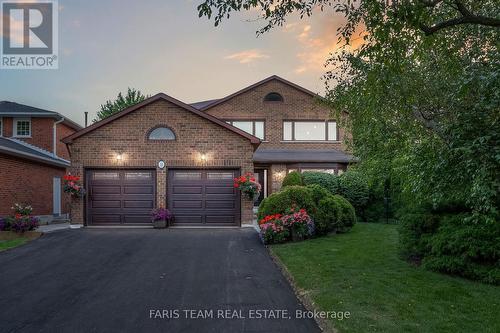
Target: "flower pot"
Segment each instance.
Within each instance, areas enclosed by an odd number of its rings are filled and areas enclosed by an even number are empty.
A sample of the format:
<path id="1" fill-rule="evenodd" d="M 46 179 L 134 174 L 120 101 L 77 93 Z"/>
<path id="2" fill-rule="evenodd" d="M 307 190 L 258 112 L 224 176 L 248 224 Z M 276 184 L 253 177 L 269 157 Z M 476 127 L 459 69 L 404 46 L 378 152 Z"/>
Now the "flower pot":
<path id="1" fill-rule="evenodd" d="M 159 229 L 168 227 L 167 226 L 167 221 L 165 220 L 156 220 L 158 221 L 153 221 L 153 224 L 154 228 Z"/>

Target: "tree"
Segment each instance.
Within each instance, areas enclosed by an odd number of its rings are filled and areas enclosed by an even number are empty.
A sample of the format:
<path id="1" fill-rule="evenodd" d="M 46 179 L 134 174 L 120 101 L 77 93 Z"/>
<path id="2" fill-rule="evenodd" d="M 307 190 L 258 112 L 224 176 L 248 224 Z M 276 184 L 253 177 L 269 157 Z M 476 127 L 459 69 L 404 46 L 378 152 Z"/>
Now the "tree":
<path id="1" fill-rule="evenodd" d="M 100 109 L 97 113 L 96 117 L 93 121 L 94 123 L 98 121 L 102 120 L 128 107 L 136 104 L 144 100 L 149 97 L 142 94 L 141 91 L 132 88 L 128 88 L 127 93 L 124 97 L 120 91 L 117 97 L 114 101 L 108 100 L 105 104 L 101 105 Z"/>
<path id="2" fill-rule="evenodd" d="M 326 101 L 336 113 L 349 112 L 349 118 L 342 124 L 353 133 L 352 150 L 361 160 L 360 169 L 374 177 L 373 181 L 386 182 L 388 177 L 401 186 L 403 197 L 409 197 L 408 204 L 431 202 L 434 206 L 447 201 L 455 201 L 467 206 L 473 213 L 486 216 L 493 222 L 498 217 L 500 185 L 500 64 L 499 45 L 500 7 L 497 0 L 474 1 L 470 0 L 300 0 L 296 1 L 246 0 L 225 1 L 221 0 L 207 0 L 198 7 L 200 16 L 214 17 L 216 26 L 234 11 L 259 9 L 266 24 L 258 33 L 263 33 L 284 23 L 290 14 L 298 13 L 301 18 L 313 15 L 316 8 L 338 13 L 346 17 L 346 23 L 338 29 L 339 39 L 347 46 L 362 28 L 363 45 L 354 51 L 346 48 L 326 60 L 335 69 L 325 74 L 327 87 Z"/>

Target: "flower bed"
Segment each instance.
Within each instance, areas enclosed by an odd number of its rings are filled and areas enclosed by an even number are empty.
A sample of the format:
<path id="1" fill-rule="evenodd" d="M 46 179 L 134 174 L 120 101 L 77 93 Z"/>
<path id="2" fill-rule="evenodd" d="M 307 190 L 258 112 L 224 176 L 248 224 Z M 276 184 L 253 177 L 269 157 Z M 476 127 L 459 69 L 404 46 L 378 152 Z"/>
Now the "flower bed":
<path id="1" fill-rule="evenodd" d="M 313 235 L 314 233 L 314 223 L 313 221 L 304 208 L 297 211 L 293 210 L 288 214 L 284 215 L 279 214 L 269 215 L 259 221 L 261 238 L 265 244 L 282 243 L 290 240 L 295 241 L 302 240 Z"/>
<path id="2" fill-rule="evenodd" d="M 31 231 L 36 229 L 39 225 L 39 219 L 31 215 L 32 211 L 32 207 L 29 205 L 16 204 L 12 208 L 14 211 L 14 215 L 4 218 L 0 218 L 0 231 L 12 231 L 18 233 L 23 233 L 27 231 Z"/>

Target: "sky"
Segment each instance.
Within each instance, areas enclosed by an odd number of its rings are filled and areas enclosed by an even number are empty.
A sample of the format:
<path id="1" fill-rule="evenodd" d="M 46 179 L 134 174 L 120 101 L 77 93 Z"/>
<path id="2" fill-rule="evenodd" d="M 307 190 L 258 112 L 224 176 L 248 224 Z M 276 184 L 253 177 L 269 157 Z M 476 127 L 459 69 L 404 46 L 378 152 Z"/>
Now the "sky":
<path id="1" fill-rule="evenodd" d="M 141 90 L 144 94 L 151 95 L 161 92 L 188 103 L 223 97 L 267 77 L 275 74 L 320 94 L 324 92 L 324 84 L 321 78 L 326 70 L 324 65 L 329 53 L 339 48 L 336 31 L 343 20 L 331 11 L 325 12 L 316 11 L 313 17 L 300 20 L 292 16 L 284 25 L 260 36 L 256 36 L 256 31 L 265 25 L 256 10 L 244 13 L 236 13 L 217 27 L 205 17 L 199 18 L 196 7 L 203 0 L 99 0 L 59 0 L 59 70 L 10 70 L 0 69 L 0 100 L 7 100 L 58 112 L 81 124 L 84 122 L 84 111 L 89 112 L 89 120 L 93 119 L 101 104 L 131 87 Z"/>

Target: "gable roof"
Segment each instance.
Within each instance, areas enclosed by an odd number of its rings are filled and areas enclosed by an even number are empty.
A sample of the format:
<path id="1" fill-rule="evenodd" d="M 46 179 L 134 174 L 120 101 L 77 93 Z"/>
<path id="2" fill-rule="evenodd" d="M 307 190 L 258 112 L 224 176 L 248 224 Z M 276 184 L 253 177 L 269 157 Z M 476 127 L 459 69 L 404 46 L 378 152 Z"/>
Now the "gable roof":
<path id="1" fill-rule="evenodd" d="M 217 102 L 220 99 L 212 99 L 210 100 L 203 101 L 192 103 L 189 104 L 189 105 L 199 110 L 200 110 L 212 104 L 213 103 Z"/>
<path id="2" fill-rule="evenodd" d="M 246 92 L 259 86 L 274 80 L 278 81 L 284 84 L 292 87 L 296 89 L 313 97 L 323 99 L 323 97 L 315 93 L 292 82 L 282 78 L 276 75 L 273 75 L 269 77 L 251 85 L 242 89 L 223 98 L 215 100 L 209 101 L 210 103 L 201 106 L 200 110 L 204 111 L 209 109 L 215 106 L 225 102 L 233 98 Z M 207 102 L 201 102 L 197 103 L 192 104 L 199 104 Z"/>
<path id="3" fill-rule="evenodd" d="M 56 112 L 38 108 L 30 106 L 9 101 L 0 101 L 0 116 L 17 117 L 34 117 L 53 118 L 59 120 L 64 119 L 63 123 L 69 127 L 75 130 L 79 130 L 82 128 L 79 124 Z"/>
<path id="4" fill-rule="evenodd" d="M 65 168 L 71 165 L 69 161 L 59 157 L 48 151 L 25 142 L 24 141 L 12 138 L 0 137 L 0 153 L 2 153 L 43 163 Z"/>
<path id="5" fill-rule="evenodd" d="M 63 139 L 62 142 L 69 144 L 73 142 L 73 140 L 97 129 L 113 121 L 122 117 L 143 107 L 160 100 L 164 100 L 182 108 L 187 111 L 191 112 L 209 121 L 227 129 L 249 140 L 253 144 L 260 144 L 260 139 L 221 120 L 215 117 L 205 113 L 193 107 L 178 100 L 163 93 L 160 93 L 148 98 L 141 102 L 127 108 L 115 114 L 93 124 Z"/>

